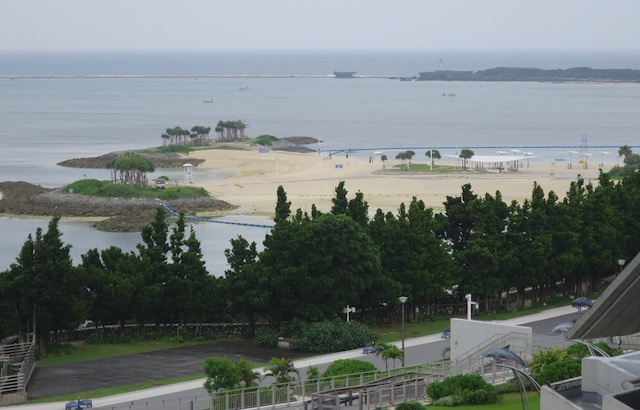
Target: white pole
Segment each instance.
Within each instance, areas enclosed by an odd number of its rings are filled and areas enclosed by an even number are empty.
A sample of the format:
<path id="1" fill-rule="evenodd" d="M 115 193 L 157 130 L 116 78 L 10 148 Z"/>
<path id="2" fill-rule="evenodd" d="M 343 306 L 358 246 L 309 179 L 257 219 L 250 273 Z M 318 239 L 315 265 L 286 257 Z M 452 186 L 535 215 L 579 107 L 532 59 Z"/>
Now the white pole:
<path id="1" fill-rule="evenodd" d="M 471 294 L 466 294 L 465 297 L 467 301 L 467 320 L 471 320 Z"/>

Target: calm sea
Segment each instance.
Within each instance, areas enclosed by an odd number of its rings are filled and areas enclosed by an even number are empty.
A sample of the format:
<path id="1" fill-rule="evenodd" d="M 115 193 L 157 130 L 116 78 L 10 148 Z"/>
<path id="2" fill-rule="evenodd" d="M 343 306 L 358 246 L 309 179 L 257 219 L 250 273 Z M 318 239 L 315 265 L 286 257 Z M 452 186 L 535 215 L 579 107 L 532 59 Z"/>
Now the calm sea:
<path id="1" fill-rule="evenodd" d="M 438 69 L 478 70 L 499 66 L 566 68 L 578 66 L 640 69 L 640 54 L 506 54 L 430 52 L 418 53 L 252 53 L 214 52 L 130 53 L 0 53 L 0 180 L 23 180 L 49 187 L 58 187 L 83 177 L 108 178 L 106 171 L 59 168 L 54 164 L 67 158 L 99 155 L 110 151 L 161 145 L 160 135 L 169 127 L 214 126 L 220 120 L 240 119 L 249 125 L 247 135 L 312 136 L 321 139 L 319 150 L 360 149 L 363 157 L 374 150 L 384 150 L 391 159 L 397 150 L 439 148 L 443 154 L 454 154 L 463 148 L 472 148 L 478 154 L 488 154 L 500 147 L 521 148 L 540 157 L 534 161 L 548 162 L 569 157 L 568 150 L 583 150 L 606 162 L 615 162 L 616 146 L 625 145 L 640 146 L 640 84 L 505 83 L 421 82 L 376 78 L 332 79 L 332 71 L 355 71 L 357 76 L 412 76 Z M 65 240 L 73 245 L 75 258 L 86 248 L 115 245 L 132 250 L 139 236 L 94 232 L 88 223 L 64 223 Z M 237 226 L 209 224 L 195 227 L 202 242 L 210 242 L 204 253 L 212 273 L 220 275 L 225 266 L 223 252 L 230 238 L 241 232 Z M 14 234 L 0 238 L 0 269 L 6 268 L 14 259 L 27 234 L 39 223 L 0 217 L 0 230 Z M 250 229 L 242 235 L 260 243 L 266 231 Z M 220 178 L 216 173 L 196 171 L 195 179 Z M 218 246 L 209 240 L 215 236 Z"/>

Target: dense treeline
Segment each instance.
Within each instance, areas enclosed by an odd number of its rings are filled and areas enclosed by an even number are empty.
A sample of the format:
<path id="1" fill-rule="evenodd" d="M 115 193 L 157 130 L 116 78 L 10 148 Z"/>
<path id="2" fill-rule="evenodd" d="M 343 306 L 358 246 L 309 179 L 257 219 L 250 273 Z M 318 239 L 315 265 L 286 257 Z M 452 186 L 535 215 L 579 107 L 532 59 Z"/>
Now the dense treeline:
<path id="1" fill-rule="evenodd" d="M 459 196 L 446 197 L 443 212 L 436 213 L 416 198 L 393 213 L 378 210 L 372 215 L 361 191 L 350 198 L 343 181 L 336 188 L 330 212 L 322 213 L 313 206 L 310 213 L 292 210 L 283 187 L 278 187 L 274 229 L 265 238 L 263 251 L 239 235 L 225 252 L 229 267 L 220 278 L 207 273 L 199 241 L 181 216 L 170 228 L 163 210 L 158 210 L 152 223 L 144 227 L 136 252 L 124 252 L 116 247 L 86 252 L 77 266 L 72 266 L 68 246 L 62 242 L 57 217 L 52 218 L 46 233 L 39 229 L 24 244 L 14 264 L 0 275 L 0 335 L 34 333 L 44 346 L 62 330 L 74 328 L 88 318 L 97 324 L 178 324 L 228 321 L 269 322 L 275 325 L 301 320 L 311 322 L 337 317 L 346 305 L 357 306 L 362 318 L 382 315 L 385 310 L 398 308 L 398 295 L 408 296 L 409 317 L 432 314 L 437 304 L 461 302 L 465 293 L 471 293 L 489 310 L 507 308 L 507 291 L 517 296 L 516 305 L 522 306 L 526 288 L 532 289 L 533 302 L 546 302 L 561 292 L 565 296 L 577 296 L 597 288 L 604 278 L 618 272 L 618 259 L 630 260 L 640 249 L 636 236 L 640 229 L 640 175 L 635 173 L 616 183 L 603 173 L 596 184 L 579 179 L 571 184 L 564 200 L 534 184 L 531 197 L 523 202 L 506 203 L 499 192 L 479 197 L 467 183 Z M 444 289 L 458 289 L 450 296 Z"/>
<path id="2" fill-rule="evenodd" d="M 419 73 L 418 80 L 424 81 L 441 80 L 470 81 L 552 81 L 556 82 L 563 81 L 607 81 L 636 82 L 640 81 L 640 70 L 626 69 L 594 69 L 587 67 L 577 67 L 566 69 L 547 69 L 512 67 L 498 67 L 490 69 L 475 71 L 470 71 L 440 70 L 429 72 L 423 72 Z"/>

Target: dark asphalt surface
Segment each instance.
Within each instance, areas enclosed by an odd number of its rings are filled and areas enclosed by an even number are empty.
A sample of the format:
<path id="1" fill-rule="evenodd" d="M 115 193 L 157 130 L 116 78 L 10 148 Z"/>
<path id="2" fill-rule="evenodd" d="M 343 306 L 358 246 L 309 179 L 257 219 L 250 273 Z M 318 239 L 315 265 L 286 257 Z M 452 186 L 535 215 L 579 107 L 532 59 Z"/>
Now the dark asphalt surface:
<path id="1" fill-rule="evenodd" d="M 261 364 L 265 363 L 273 357 L 280 357 L 288 355 L 294 360 L 312 356 L 312 354 L 294 353 L 279 348 L 257 348 L 252 341 L 240 339 L 221 340 L 206 344 L 137 354 L 42 368 L 36 368 L 27 388 L 28 399 L 33 399 L 68 394 L 73 398 L 80 392 L 124 385 L 133 385 L 146 382 L 203 373 L 203 365 L 206 358 L 214 356 L 221 357 L 225 356 L 234 361 L 244 357 L 251 362 Z M 440 358 L 446 342 L 437 343 L 413 349 L 408 349 L 406 358 L 409 363 L 418 363 Z M 535 334 L 549 334 L 552 328 L 558 324 L 579 317 L 578 312 L 570 315 L 524 324 L 533 328 Z M 378 357 L 378 366 L 383 365 Z M 323 371 L 326 366 L 319 366 Z M 373 361 L 375 357 L 366 358 Z"/>
<path id="2" fill-rule="evenodd" d="M 209 357 L 227 357 L 234 362 L 245 357 L 249 362 L 261 364 L 267 362 L 272 358 L 290 354 L 292 359 L 311 356 L 310 354 L 298 353 L 294 355 L 286 350 L 275 348 L 260 348 L 255 346 L 252 341 L 237 339 L 231 340 L 220 340 L 205 344 L 102 359 L 41 368 L 36 367 L 27 388 L 28 399 L 33 399 L 68 394 L 73 398 L 80 392 L 124 385 L 132 385 L 140 383 L 203 373 L 203 363 Z"/>

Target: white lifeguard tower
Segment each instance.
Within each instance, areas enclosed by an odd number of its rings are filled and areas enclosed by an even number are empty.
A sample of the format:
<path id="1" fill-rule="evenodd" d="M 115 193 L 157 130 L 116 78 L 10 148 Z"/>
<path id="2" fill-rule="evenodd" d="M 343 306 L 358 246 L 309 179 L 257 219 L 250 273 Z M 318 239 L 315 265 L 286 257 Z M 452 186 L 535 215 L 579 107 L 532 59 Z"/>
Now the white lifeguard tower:
<path id="1" fill-rule="evenodd" d="M 184 182 L 185 184 L 189 183 L 193 183 L 193 165 L 189 163 L 187 163 L 183 165 L 184 175 Z"/>

